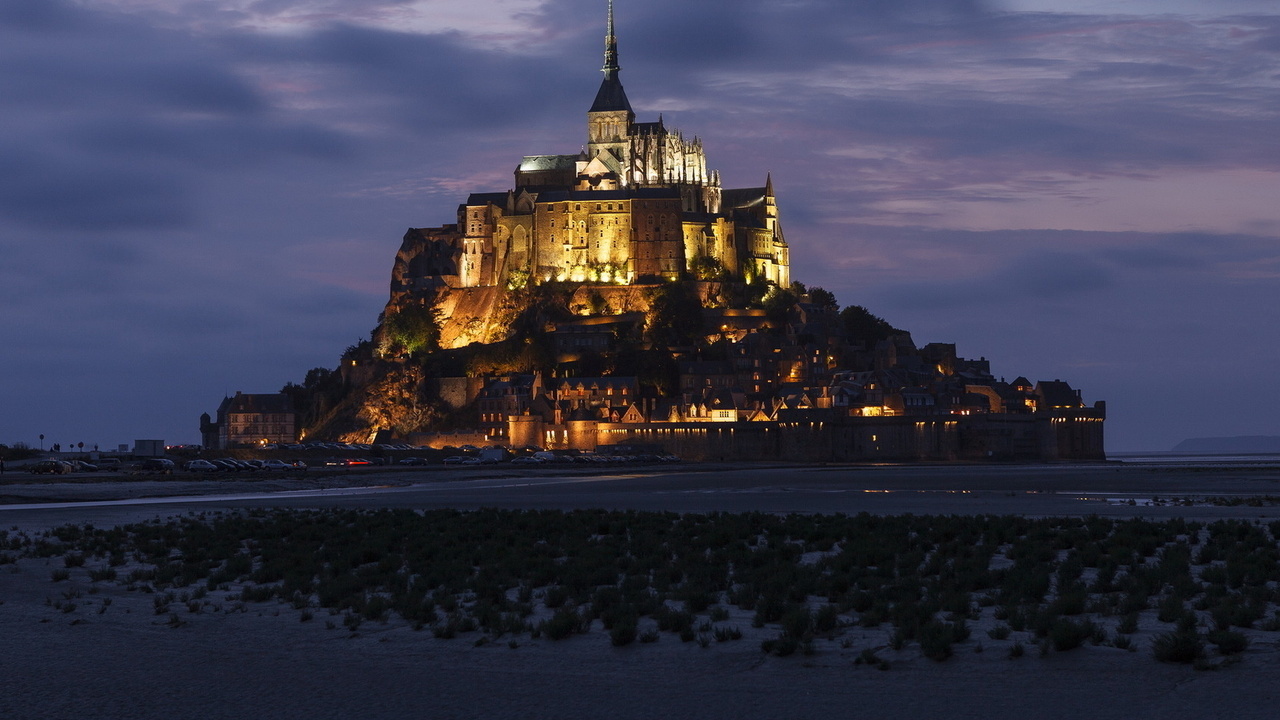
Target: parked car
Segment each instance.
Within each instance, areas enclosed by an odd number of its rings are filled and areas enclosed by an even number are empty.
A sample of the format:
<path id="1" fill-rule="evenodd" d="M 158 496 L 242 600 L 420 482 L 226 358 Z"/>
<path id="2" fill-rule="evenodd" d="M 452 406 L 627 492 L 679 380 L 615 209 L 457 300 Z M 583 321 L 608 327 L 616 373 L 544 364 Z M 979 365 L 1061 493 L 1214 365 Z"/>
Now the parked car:
<path id="1" fill-rule="evenodd" d="M 278 459 L 272 459 L 264 462 L 261 468 L 266 470 L 281 471 L 292 469 L 290 464 Z"/>
<path id="2" fill-rule="evenodd" d="M 369 460 L 358 458 L 331 458 L 324 463 L 327 466 L 350 467 L 355 466 L 364 466 L 372 464 Z"/>
<path id="3" fill-rule="evenodd" d="M 216 472 L 221 468 L 209 461 L 201 459 L 196 459 L 186 462 L 183 468 L 189 472 Z"/>
<path id="4" fill-rule="evenodd" d="M 172 461 L 165 458 L 148 458 L 138 465 L 137 469 L 146 472 L 172 473 L 175 469 L 175 465 Z"/>
<path id="5" fill-rule="evenodd" d="M 54 474 L 58 475 L 72 473 L 72 469 L 69 464 L 59 460 L 51 459 L 47 459 L 36 463 L 30 466 L 30 472 L 34 474 Z"/>

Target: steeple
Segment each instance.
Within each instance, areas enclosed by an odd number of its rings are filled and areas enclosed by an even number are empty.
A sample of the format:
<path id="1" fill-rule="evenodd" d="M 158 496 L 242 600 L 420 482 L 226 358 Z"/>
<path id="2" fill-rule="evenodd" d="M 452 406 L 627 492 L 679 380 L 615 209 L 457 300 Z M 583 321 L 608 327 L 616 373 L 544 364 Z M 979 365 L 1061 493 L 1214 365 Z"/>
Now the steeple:
<path id="1" fill-rule="evenodd" d="M 603 71 L 605 76 L 592 106 L 589 112 L 624 112 L 631 113 L 632 109 L 618 77 L 620 70 L 618 62 L 617 44 L 614 21 L 613 2 L 609 0 L 607 29 Z"/>
<path id="2" fill-rule="evenodd" d="M 609 0 L 608 9 L 608 16 L 606 40 L 605 63 L 603 69 L 607 76 L 615 74 L 621 70 L 618 64 L 614 17 L 613 0 Z"/>

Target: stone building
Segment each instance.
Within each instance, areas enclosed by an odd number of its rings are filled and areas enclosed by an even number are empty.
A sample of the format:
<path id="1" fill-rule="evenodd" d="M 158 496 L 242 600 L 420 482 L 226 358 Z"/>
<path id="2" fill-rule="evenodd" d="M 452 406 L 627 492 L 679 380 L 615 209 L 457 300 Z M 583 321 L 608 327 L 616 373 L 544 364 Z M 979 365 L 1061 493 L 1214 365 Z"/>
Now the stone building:
<path id="1" fill-rule="evenodd" d="M 234 397 L 225 397 L 216 411 L 216 421 L 205 412 L 201 417 L 202 445 L 207 449 L 226 449 L 235 447 L 258 446 L 269 444 L 294 443 L 298 438 L 298 414 L 289 395 L 281 394 L 247 394 L 237 391 Z"/>

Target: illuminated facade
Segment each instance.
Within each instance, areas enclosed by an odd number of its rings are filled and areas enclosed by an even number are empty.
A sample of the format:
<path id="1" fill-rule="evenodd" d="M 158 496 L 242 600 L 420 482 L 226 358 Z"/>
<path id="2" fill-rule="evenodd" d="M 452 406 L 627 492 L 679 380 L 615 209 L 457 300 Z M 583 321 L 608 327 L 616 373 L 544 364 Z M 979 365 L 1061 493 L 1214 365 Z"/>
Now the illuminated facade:
<path id="1" fill-rule="evenodd" d="M 416 231 L 432 261 L 421 263 L 418 276 L 432 275 L 451 287 L 518 287 L 530 282 L 568 281 L 608 284 L 630 284 L 677 278 L 751 280 L 760 278 L 789 287 L 789 251 L 778 221 L 778 210 L 771 178 L 761 187 L 723 190 L 718 172 L 708 170 L 702 141 L 667 128 L 663 121 L 637 123 L 620 78 L 612 4 L 610 4 L 603 81 L 588 114 L 588 140 L 582 153 L 526 156 L 515 171 L 514 188 L 505 192 L 473 194 L 459 209 L 458 225 Z"/>
<path id="2" fill-rule="evenodd" d="M 202 445 L 207 449 L 221 449 L 291 443 L 298 440 L 298 414 L 290 397 L 283 394 L 247 394 L 237 391 L 234 397 L 225 397 L 218 407 L 215 421 L 206 413 L 201 416 Z"/>

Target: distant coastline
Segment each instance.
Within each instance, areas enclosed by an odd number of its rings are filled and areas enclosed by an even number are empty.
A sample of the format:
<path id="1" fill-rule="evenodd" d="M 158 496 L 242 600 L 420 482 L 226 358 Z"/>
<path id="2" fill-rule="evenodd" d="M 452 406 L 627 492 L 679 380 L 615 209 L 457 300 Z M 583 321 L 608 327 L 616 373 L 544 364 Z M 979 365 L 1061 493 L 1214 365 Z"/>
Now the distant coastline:
<path id="1" fill-rule="evenodd" d="M 1181 441 L 1170 452 L 1194 454 L 1265 454 L 1280 453 L 1280 436 L 1234 436 L 1230 437 L 1212 437 L 1192 438 Z"/>

